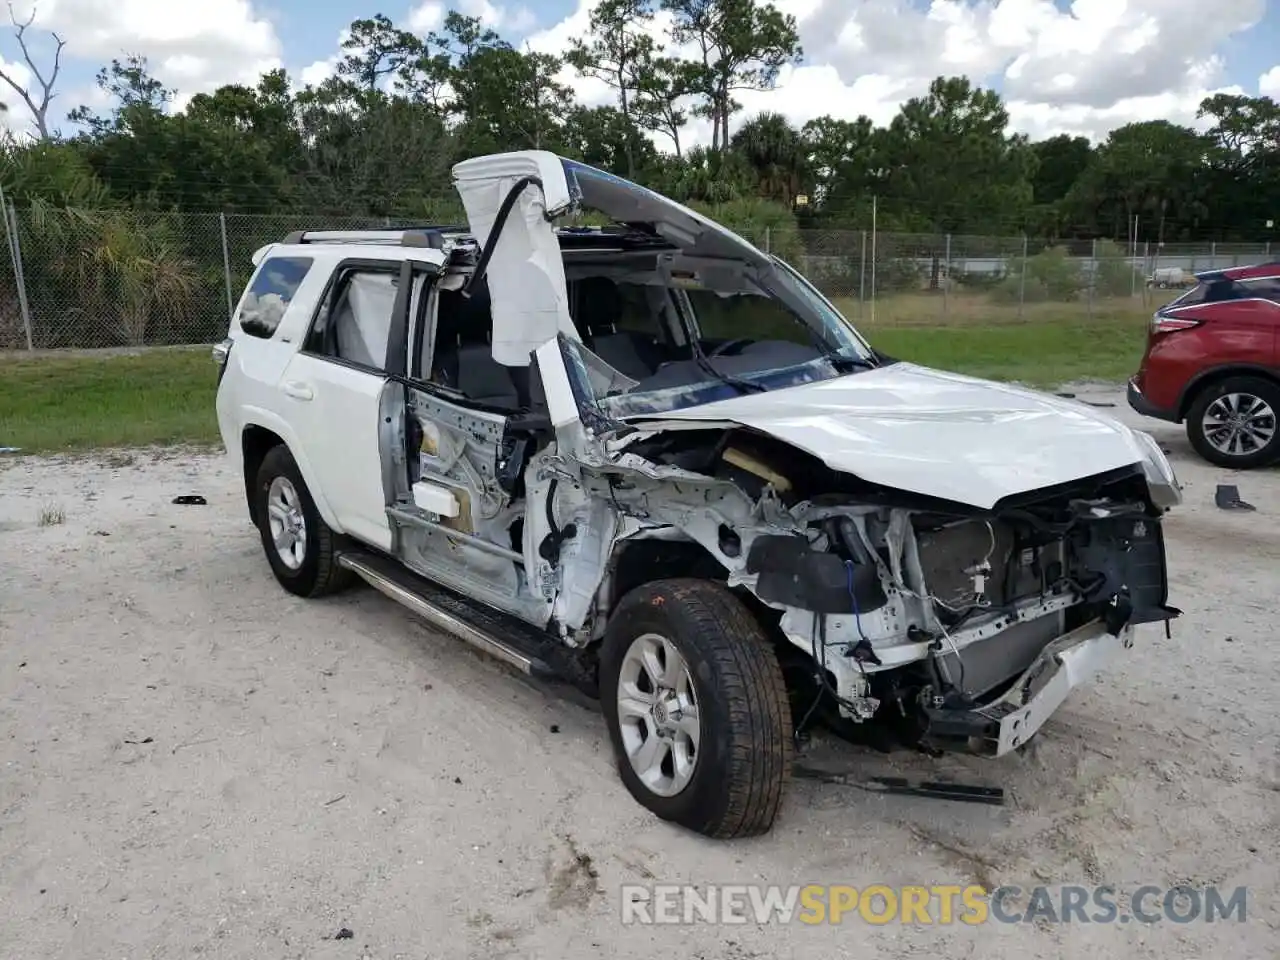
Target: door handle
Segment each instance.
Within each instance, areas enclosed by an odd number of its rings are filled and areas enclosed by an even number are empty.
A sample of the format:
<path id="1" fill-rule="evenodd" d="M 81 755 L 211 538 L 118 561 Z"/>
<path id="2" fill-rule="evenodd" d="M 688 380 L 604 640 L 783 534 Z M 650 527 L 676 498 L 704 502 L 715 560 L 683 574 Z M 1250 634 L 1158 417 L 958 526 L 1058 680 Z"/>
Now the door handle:
<path id="1" fill-rule="evenodd" d="M 283 384 L 283 392 L 288 396 L 292 398 L 304 401 L 309 401 L 313 399 L 314 395 L 312 388 L 307 384 L 296 381 L 289 381 Z"/>

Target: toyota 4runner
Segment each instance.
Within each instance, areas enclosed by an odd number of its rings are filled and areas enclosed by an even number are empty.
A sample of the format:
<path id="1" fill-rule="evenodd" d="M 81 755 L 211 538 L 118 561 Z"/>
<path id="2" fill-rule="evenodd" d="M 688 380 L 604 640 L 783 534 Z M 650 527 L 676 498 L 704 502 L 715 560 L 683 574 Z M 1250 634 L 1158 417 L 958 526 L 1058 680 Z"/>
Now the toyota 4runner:
<path id="1" fill-rule="evenodd" d="M 261 250 L 225 341 L 218 346 L 217 418 L 274 575 L 287 591 L 314 598 L 361 578 L 440 628 L 529 673 L 564 679 L 598 697 L 626 789 L 657 815 L 713 837 L 747 836 L 769 830 L 782 802 L 796 735 L 819 720 L 850 737 L 999 756 L 1024 745 L 1073 690 L 1133 644 L 1135 625 L 1170 621 L 1161 517 L 1181 496 L 1169 463 L 1153 439 L 1079 403 L 900 362 L 878 353 L 801 273 L 700 214 L 618 177 L 542 151 L 468 159 L 453 170 L 469 227 L 294 234 Z M 555 222 L 588 209 L 610 222 L 605 228 L 557 227 Z"/>

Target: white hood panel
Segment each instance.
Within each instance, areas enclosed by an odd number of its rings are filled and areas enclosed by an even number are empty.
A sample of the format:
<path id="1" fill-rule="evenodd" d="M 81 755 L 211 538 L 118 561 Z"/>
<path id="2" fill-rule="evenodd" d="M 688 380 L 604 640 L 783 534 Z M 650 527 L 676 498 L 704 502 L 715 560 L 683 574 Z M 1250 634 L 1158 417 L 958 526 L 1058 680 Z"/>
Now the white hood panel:
<path id="1" fill-rule="evenodd" d="M 672 411 L 645 419 L 687 423 L 730 422 L 766 433 L 818 457 L 831 468 L 879 485 L 987 509 L 1005 497 L 1075 480 L 1144 461 L 1145 453 L 1133 430 L 1093 407 L 1031 390 L 938 371 L 906 363 L 898 364 L 828 380 Z"/>

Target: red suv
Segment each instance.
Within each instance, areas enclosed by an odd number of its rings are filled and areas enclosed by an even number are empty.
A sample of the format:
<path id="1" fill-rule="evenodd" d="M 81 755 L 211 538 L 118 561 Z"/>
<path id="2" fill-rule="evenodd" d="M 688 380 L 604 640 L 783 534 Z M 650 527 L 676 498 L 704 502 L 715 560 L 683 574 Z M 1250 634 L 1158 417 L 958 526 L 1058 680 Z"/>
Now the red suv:
<path id="1" fill-rule="evenodd" d="M 1280 411 L 1280 355 L 1276 349 L 1280 322 L 1280 262 L 1201 273 L 1195 287 L 1157 311 L 1152 319 L 1146 350 L 1136 375 L 1128 383 L 1128 402 L 1140 414 L 1174 422 L 1186 422 L 1187 437 L 1200 456 L 1217 465 L 1241 469 L 1266 465 L 1280 458 L 1280 433 L 1276 419 Z"/>

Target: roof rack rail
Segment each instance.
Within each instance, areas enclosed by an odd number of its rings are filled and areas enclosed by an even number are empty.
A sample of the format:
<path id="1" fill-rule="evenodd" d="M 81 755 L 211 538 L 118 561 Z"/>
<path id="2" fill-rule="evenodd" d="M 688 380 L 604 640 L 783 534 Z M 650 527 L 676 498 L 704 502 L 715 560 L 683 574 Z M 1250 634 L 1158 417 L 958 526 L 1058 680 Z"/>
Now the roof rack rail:
<path id="1" fill-rule="evenodd" d="M 286 244 L 303 244 L 324 243 L 375 244 L 438 249 L 443 248 L 445 237 L 467 233 L 465 228 L 453 225 L 439 225 L 431 224 L 400 228 L 344 230 L 293 231 L 286 235 L 282 242 Z"/>

